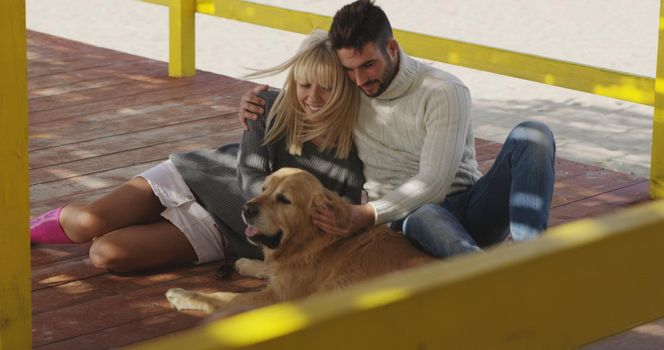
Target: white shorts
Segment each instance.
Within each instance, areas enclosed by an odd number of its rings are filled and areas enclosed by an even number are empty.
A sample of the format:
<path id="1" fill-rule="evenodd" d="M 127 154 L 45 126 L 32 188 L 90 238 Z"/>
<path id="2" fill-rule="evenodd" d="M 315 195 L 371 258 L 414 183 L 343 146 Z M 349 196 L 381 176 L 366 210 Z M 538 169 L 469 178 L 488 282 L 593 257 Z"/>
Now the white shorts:
<path id="1" fill-rule="evenodd" d="M 200 264 L 222 259 L 224 255 L 221 233 L 217 228 L 211 214 L 196 201 L 194 196 L 171 160 L 167 160 L 141 173 L 136 177 L 142 177 L 147 180 L 155 194 L 166 209 L 160 215 L 179 228 L 190 242 L 197 255 L 196 263 Z"/>

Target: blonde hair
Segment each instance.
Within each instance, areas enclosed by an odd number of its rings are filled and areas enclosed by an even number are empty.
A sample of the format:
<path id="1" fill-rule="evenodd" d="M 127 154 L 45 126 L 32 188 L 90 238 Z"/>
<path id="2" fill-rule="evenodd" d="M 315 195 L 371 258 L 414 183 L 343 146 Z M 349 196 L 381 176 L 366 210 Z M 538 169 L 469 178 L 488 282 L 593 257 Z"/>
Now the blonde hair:
<path id="1" fill-rule="evenodd" d="M 347 77 L 324 31 L 314 31 L 304 40 L 297 53 L 287 61 L 275 67 L 255 72 L 248 77 L 253 78 L 269 76 L 289 70 L 285 83 L 268 115 L 268 123 L 269 127 L 262 144 L 267 145 L 285 137 L 289 154 L 301 155 L 303 143 L 315 139 L 321 139 L 319 150 L 336 150 L 336 158 L 346 159 L 353 148 L 352 132 L 358 110 L 359 92 Z M 297 98 L 296 87 L 297 82 L 315 83 L 332 88 L 329 99 L 322 109 L 312 114 L 305 120 L 305 112 L 300 105 Z"/>

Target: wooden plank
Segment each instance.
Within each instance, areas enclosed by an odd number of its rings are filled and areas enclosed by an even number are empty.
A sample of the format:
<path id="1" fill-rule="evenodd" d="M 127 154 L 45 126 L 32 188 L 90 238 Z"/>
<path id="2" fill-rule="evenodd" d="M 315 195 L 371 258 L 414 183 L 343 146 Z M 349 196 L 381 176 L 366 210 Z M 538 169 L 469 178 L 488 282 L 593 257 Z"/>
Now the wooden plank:
<path id="1" fill-rule="evenodd" d="M 45 350 L 78 350 L 101 349 L 113 349 L 150 339 L 159 337 L 165 334 L 171 333 L 191 328 L 203 322 L 204 318 L 199 312 L 169 312 L 108 328 L 82 335 L 35 347 L 34 349 Z"/>
<path id="2" fill-rule="evenodd" d="M 38 203 L 45 200 L 64 199 L 66 204 L 72 195 L 94 192 L 105 189 L 113 188 L 126 181 L 137 174 L 159 163 L 160 161 L 155 162 L 146 163 L 115 169 L 95 174 L 77 177 L 75 181 L 69 180 L 65 180 L 31 186 L 30 190 L 31 194 L 31 202 Z"/>
<path id="3" fill-rule="evenodd" d="M 30 267 L 29 262 L 28 224 L 27 215 L 29 211 L 28 190 L 28 164 L 27 141 L 28 109 L 27 101 L 25 0 L 2 0 L 0 4 L 0 160 L 2 164 L 0 168 L 0 238 L 0 350 L 29 349 L 31 345 L 31 318 L 30 314 L 31 302 L 29 284 Z"/>
<path id="4" fill-rule="evenodd" d="M 57 85 L 49 80 L 45 82 L 50 86 L 42 87 L 30 87 L 29 99 L 36 99 L 42 97 L 50 97 L 64 94 L 117 85 L 124 83 L 133 82 L 139 80 L 147 82 L 150 81 L 157 83 L 162 83 L 166 81 L 163 78 L 163 67 L 156 67 L 148 62 L 140 62 L 144 65 L 135 65 L 136 72 L 128 72 L 124 75 L 116 74 L 103 76 L 104 69 L 93 69 L 89 70 L 98 73 L 94 75 L 80 77 L 78 81 L 70 81 L 62 80 L 61 84 Z M 57 77 L 66 76 L 72 77 L 72 74 L 56 74 Z M 53 75 L 47 77 L 50 79 Z M 35 85 L 40 82 L 38 80 Z"/>
<path id="5" fill-rule="evenodd" d="M 197 288 L 207 288 L 207 290 L 213 290 L 221 288 L 227 291 L 242 292 L 261 288 L 265 285 L 264 281 L 240 276 L 235 273 L 226 280 L 217 280 L 213 278 L 216 274 L 216 270 L 220 266 L 221 262 L 213 262 L 208 264 L 200 265 L 185 264 L 178 267 L 172 267 L 139 274 L 118 274 L 108 273 L 84 279 L 80 279 L 48 288 L 34 291 L 33 315 L 66 308 L 83 303 L 92 302 L 107 296 L 120 295 L 165 283 L 175 283 L 174 281 L 199 275 L 209 276 L 210 284 L 197 285 Z"/>
<path id="6" fill-rule="evenodd" d="M 177 100 L 142 106 L 125 111 L 117 111 L 106 113 L 100 113 L 73 119 L 61 120 L 56 126 L 43 123 L 31 126 L 30 151 L 35 151 L 56 146 L 81 142 L 155 128 L 166 125 L 174 125 L 214 116 L 238 123 L 235 108 L 223 105 L 215 106 L 206 105 L 215 101 L 211 97 L 205 97 L 206 102 L 197 99 Z"/>
<path id="7" fill-rule="evenodd" d="M 38 267 L 47 266 L 53 263 L 74 258 L 75 257 L 87 256 L 89 251 L 90 243 L 84 244 L 74 244 L 40 245 L 33 245 L 31 248 L 31 266 L 33 270 Z"/>
<path id="8" fill-rule="evenodd" d="M 187 121 L 167 126 L 148 129 L 130 133 L 123 133 L 102 138 L 48 148 L 45 148 L 31 152 L 31 166 L 37 168 L 105 155 L 120 152 L 133 150 L 170 142 L 208 135 L 230 130 L 237 130 L 242 127 L 234 119 L 222 118 L 218 116 L 209 116 L 197 120 Z"/>
<path id="9" fill-rule="evenodd" d="M 143 58 L 112 50 L 99 48 L 41 33 L 30 31 L 28 33 L 28 71 L 31 79 L 36 77 L 84 69 L 98 68 L 122 62 L 128 62 L 146 60 Z"/>
<path id="10" fill-rule="evenodd" d="M 30 173 L 31 185 L 41 184 L 93 174 L 135 164 L 145 163 L 165 159 L 172 153 L 184 152 L 238 142 L 240 136 L 238 130 L 230 130 L 225 132 L 182 140 L 173 141 L 138 149 L 80 160 L 32 169 Z"/>
<path id="11" fill-rule="evenodd" d="M 477 137 L 476 140 L 476 161 L 481 162 L 488 160 L 493 160 L 496 156 L 500 150 L 502 146 L 502 144 L 496 142 L 486 141 L 481 144 L 477 144 Z"/>
<path id="12" fill-rule="evenodd" d="M 147 59 L 127 62 L 112 62 L 107 66 L 98 68 L 84 69 L 39 77 L 31 77 L 28 83 L 28 88 L 31 94 L 35 90 L 57 87 L 90 80 L 119 76 L 129 79 L 139 79 L 146 74 L 146 71 L 152 71 L 163 72 L 160 74 L 155 74 L 159 79 L 164 76 L 163 71 L 166 66 Z"/>
<path id="13" fill-rule="evenodd" d="M 137 106 L 180 98 L 184 96 L 193 96 L 206 93 L 211 96 L 215 96 L 218 102 L 227 101 L 238 101 L 239 96 L 256 84 L 244 83 L 240 84 L 229 81 L 230 78 L 216 77 L 210 74 L 200 73 L 193 77 L 174 80 L 165 86 L 146 93 L 138 93 L 121 97 L 104 99 L 94 102 L 63 107 L 54 110 L 36 111 L 30 111 L 30 125 L 37 123 L 51 123 L 65 119 L 78 117 L 91 114 L 118 110 L 119 105 L 125 110 Z M 223 95 L 218 89 L 225 88 Z"/>
<path id="14" fill-rule="evenodd" d="M 68 57 L 80 57 L 84 56 L 93 57 L 104 57 L 110 54 L 119 54 L 139 59 L 143 59 L 141 57 L 106 48 L 91 45 L 45 33 L 32 30 L 27 30 L 28 53 L 35 51 L 47 56 Z M 36 58 L 30 55 L 29 61 Z"/>
<path id="15" fill-rule="evenodd" d="M 99 100 L 120 98 L 157 90 L 161 88 L 149 82 L 123 82 L 113 86 L 107 86 L 68 93 L 57 96 L 49 96 L 34 98 L 30 99 L 30 112 L 46 111 L 80 104 L 93 103 Z"/>
<path id="16" fill-rule="evenodd" d="M 593 196 L 588 197 L 575 201 L 557 206 L 552 208 L 549 224 L 552 226 L 557 225 L 578 219 L 594 217 L 611 213 L 631 206 L 649 201 L 648 191 L 649 189 L 649 184 L 648 180 L 642 179 L 641 181 L 627 186 Z"/>
<path id="17" fill-rule="evenodd" d="M 588 197 L 592 197 L 602 193 L 608 192 L 639 183 L 643 181 L 643 179 L 632 175 L 624 174 L 602 169 L 601 170 L 589 171 L 581 175 L 559 180 L 555 183 L 554 188 L 556 199 L 552 204 L 553 207 L 567 203 L 573 202 Z"/>
<path id="18" fill-rule="evenodd" d="M 106 273 L 106 270 L 94 267 L 88 257 L 72 257 L 74 258 L 59 261 L 37 267 L 32 270 L 32 292 L 42 289 L 64 284 L 76 280 L 86 279 L 93 276 L 97 276 Z"/>
<path id="19" fill-rule="evenodd" d="M 88 302 L 83 302 L 64 308 L 40 313 L 34 316 L 33 326 L 36 330 L 33 334 L 33 341 L 35 346 L 43 345 L 121 325 L 166 313 L 174 312 L 163 295 L 170 288 L 178 287 L 209 292 L 219 289 L 240 291 L 245 289 L 239 289 L 238 284 L 234 284 L 230 281 L 220 281 L 214 273 L 204 273 L 199 275 L 195 275 L 162 282 L 151 283 L 144 287 L 113 295 L 101 296 Z M 68 322 L 61 322 L 61 320 L 68 320 Z M 88 317 L 95 314 L 94 318 Z M 203 316 L 202 312 L 197 315 Z M 242 283 L 247 284 L 246 280 Z"/>
<path id="20" fill-rule="evenodd" d="M 49 198 L 39 201 L 31 201 L 30 214 L 32 218 L 54 208 L 58 208 L 70 203 L 88 203 L 98 198 L 111 191 L 117 184 L 106 188 L 99 190 L 77 192 L 68 196 L 57 198 Z M 124 181 L 119 179 L 118 184 Z M 146 169 L 149 165 L 145 165 Z"/>
<path id="21" fill-rule="evenodd" d="M 582 176 L 603 170 L 607 170 L 596 166 L 581 163 L 557 157 L 555 163 L 556 177 L 556 181 L 560 181 L 573 178 L 578 176 Z"/>
<path id="22" fill-rule="evenodd" d="M 30 53 L 31 58 L 28 65 L 28 70 L 30 77 L 37 77 L 74 71 L 76 70 L 100 68 L 115 64 L 122 62 L 126 63 L 144 60 L 143 58 L 115 52 L 108 52 L 107 54 L 91 53 L 79 57 L 73 56 L 47 56 L 31 50 Z M 74 51 L 71 47 L 67 49 Z"/>

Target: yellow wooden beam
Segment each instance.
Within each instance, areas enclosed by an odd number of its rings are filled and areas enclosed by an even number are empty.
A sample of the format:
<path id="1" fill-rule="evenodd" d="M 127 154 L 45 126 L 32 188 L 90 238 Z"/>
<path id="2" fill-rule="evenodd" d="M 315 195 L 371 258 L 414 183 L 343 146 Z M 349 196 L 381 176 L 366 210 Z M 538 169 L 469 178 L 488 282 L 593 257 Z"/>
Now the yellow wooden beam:
<path id="1" fill-rule="evenodd" d="M 28 229 L 29 213 L 27 132 L 28 128 L 25 5 L 25 0 L 1 0 L 0 5 L 0 350 L 31 349 L 31 329 L 30 248 Z"/>
<path id="2" fill-rule="evenodd" d="M 586 219 L 554 228 L 535 241 L 497 247 L 486 253 L 460 257 L 384 277 L 339 292 L 316 296 L 301 303 L 285 303 L 243 314 L 174 336 L 134 347 L 141 350 L 162 349 L 341 349 L 552 349 L 573 348 L 648 321 L 664 316 L 664 256 L 661 251 L 664 241 L 664 200 L 635 207 L 598 219 Z"/>
<path id="3" fill-rule="evenodd" d="M 650 196 L 656 198 L 664 198 L 664 0 L 660 0 L 660 7 L 658 47 L 657 66 L 657 73 L 655 92 L 656 92 L 653 125 L 650 182 Z"/>
<path id="4" fill-rule="evenodd" d="M 158 5 L 167 6 L 167 8 L 170 4 L 170 1 L 172 0 L 140 0 L 140 1 L 154 4 Z"/>
<path id="5" fill-rule="evenodd" d="M 174 77 L 185 77 L 195 75 L 195 8 L 196 0 L 170 0 L 169 9 L 169 76 Z"/>
<path id="6" fill-rule="evenodd" d="M 308 34 L 315 29 L 329 30 L 332 21 L 332 17 L 305 12 L 238 0 L 198 0 L 196 10 L 199 13 L 259 25 L 281 30 L 304 34 Z"/>
<path id="7" fill-rule="evenodd" d="M 570 62 L 480 45 L 399 30 L 395 30 L 395 36 L 405 51 L 414 56 L 493 73 L 594 94 L 651 106 L 654 104 L 654 82 L 653 78 Z"/>
<path id="8" fill-rule="evenodd" d="M 406 31 L 396 29 L 395 35 L 404 50 L 414 56 L 518 78 L 646 105 L 654 106 L 654 87 L 655 83 L 653 78 L 527 54 Z M 332 17 L 238 0 L 198 0 L 196 4 L 196 12 L 282 30 L 306 34 L 315 29 L 329 30 Z M 164 4 L 165 0 L 143 0 L 151 3 Z"/>

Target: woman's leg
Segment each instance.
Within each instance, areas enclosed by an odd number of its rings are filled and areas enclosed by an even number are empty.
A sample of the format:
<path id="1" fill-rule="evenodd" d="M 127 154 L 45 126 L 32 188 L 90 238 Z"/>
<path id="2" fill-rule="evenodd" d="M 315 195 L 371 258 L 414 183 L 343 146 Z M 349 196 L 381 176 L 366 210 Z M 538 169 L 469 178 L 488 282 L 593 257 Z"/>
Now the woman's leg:
<path id="1" fill-rule="evenodd" d="M 66 235 L 74 242 L 78 243 L 87 242 L 95 238 L 124 227 L 153 223 L 161 220 L 160 214 L 164 208 L 148 183 L 143 177 L 135 177 L 104 196 L 87 205 L 73 204 L 65 206 L 60 213 L 60 224 Z"/>
<path id="2" fill-rule="evenodd" d="M 196 254 L 192 246 L 184 234 L 170 222 L 163 219 L 150 224 L 130 226 L 121 228 L 108 233 L 94 240 L 90 249 L 90 259 L 95 266 L 117 272 L 132 272 L 173 265 L 193 262 L 196 258 Z"/>

